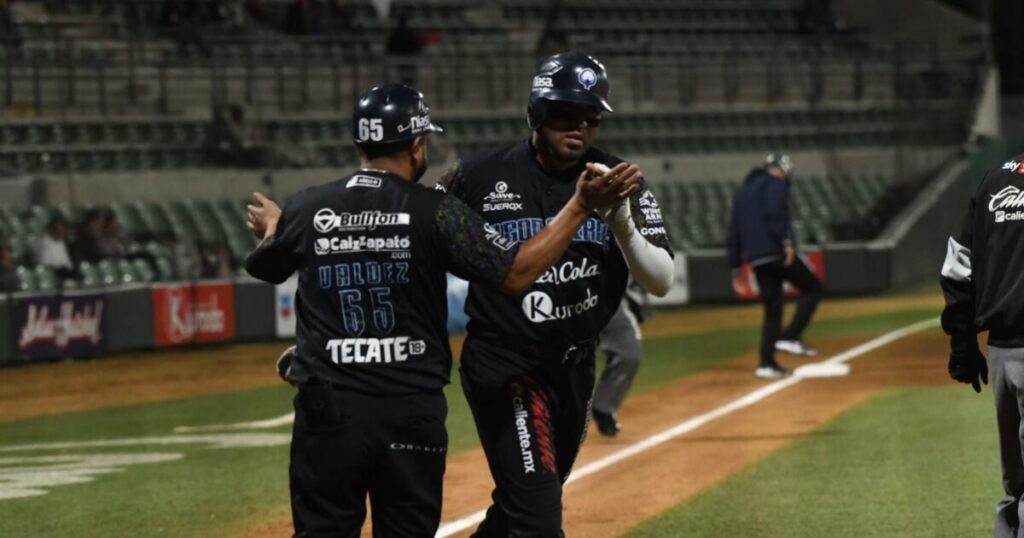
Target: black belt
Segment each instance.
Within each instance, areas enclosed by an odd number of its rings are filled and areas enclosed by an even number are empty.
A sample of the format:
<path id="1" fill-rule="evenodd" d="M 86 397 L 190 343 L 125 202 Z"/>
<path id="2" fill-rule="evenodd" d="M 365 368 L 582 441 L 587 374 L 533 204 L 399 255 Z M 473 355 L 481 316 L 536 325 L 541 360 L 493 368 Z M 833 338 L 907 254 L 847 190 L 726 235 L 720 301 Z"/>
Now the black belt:
<path id="1" fill-rule="evenodd" d="M 512 339 L 506 336 L 489 332 L 483 332 L 473 337 L 518 354 L 530 356 L 547 360 L 557 360 L 568 366 L 574 366 L 579 364 L 584 360 L 594 355 L 597 343 L 596 339 L 583 340 L 572 344 L 565 348 L 552 349 L 552 346 Z"/>

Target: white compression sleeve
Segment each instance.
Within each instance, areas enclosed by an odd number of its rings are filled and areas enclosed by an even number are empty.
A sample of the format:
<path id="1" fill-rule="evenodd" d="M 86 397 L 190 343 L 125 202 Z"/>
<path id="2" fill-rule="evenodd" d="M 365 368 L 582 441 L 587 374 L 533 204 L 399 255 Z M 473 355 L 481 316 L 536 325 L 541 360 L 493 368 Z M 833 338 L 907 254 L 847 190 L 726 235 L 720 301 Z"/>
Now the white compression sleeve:
<path id="1" fill-rule="evenodd" d="M 666 250 L 650 243 L 638 231 L 630 215 L 629 203 L 628 199 L 607 210 L 599 212 L 611 229 L 623 254 L 630 272 L 636 282 L 644 289 L 655 296 L 664 297 L 671 288 L 674 277 L 674 261 Z"/>

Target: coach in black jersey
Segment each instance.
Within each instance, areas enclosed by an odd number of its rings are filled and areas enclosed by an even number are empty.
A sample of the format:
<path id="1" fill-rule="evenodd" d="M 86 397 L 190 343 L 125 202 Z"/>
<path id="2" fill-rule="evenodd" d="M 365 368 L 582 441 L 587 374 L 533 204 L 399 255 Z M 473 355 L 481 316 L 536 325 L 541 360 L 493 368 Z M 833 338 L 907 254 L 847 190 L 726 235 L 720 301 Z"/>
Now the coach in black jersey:
<path id="1" fill-rule="evenodd" d="M 421 94 L 401 84 L 373 88 L 357 103 L 353 117 L 353 135 L 363 168 L 343 179 L 299 192 L 282 210 L 258 194 L 259 206 L 250 206 L 250 227 L 264 238 L 246 260 L 246 270 L 257 278 L 278 284 L 298 270 L 296 349 L 290 377 L 298 387 L 290 464 L 290 488 L 296 537 L 358 536 L 366 514 L 365 497 L 371 497 L 374 536 L 397 537 L 432 537 L 439 523 L 447 437 L 445 428 L 446 404 L 441 388 L 449 381 L 451 359 L 446 330 L 446 270 L 500 293 L 519 294 L 555 262 L 594 209 L 617 202 L 632 193 L 639 178 L 620 167 L 607 174 L 579 173 L 570 201 L 543 232 L 521 246 L 508 240 L 460 201 L 416 184 L 426 168 L 425 135 L 439 130 L 431 121 Z"/>
<path id="2" fill-rule="evenodd" d="M 470 319 L 460 367 L 463 385 L 495 483 L 493 502 L 475 536 L 561 536 L 561 492 L 585 435 L 594 384 L 595 339 L 614 314 L 624 294 L 629 272 L 644 289 L 660 296 L 668 292 L 673 278 L 673 262 L 660 210 L 652 192 L 643 185 L 631 198 L 589 219 L 574 238 L 567 252 L 524 295 L 506 296 L 478 284 L 471 284 L 466 309 Z M 572 196 L 574 180 L 586 167 L 621 165 L 622 160 L 592 147 L 604 112 L 612 111 L 607 101 L 608 81 L 603 65 L 580 53 L 563 53 L 545 60 L 534 78 L 528 106 L 528 122 L 533 132 L 530 138 L 467 158 L 442 181 L 441 186 L 479 212 L 493 226 L 513 241 L 526 241 L 542 230 Z"/>
<path id="3" fill-rule="evenodd" d="M 1024 267 L 1021 247 L 1024 243 L 1024 154 L 985 173 L 969 203 L 966 218 L 960 231 L 948 240 L 947 253 L 940 279 L 946 302 L 941 319 L 944 331 L 950 335 L 951 351 L 948 364 L 949 374 L 954 380 L 972 385 L 975 391 L 981 392 L 981 383 L 987 383 L 990 367 L 997 416 L 1005 497 L 997 504 L 994 534 L 996 538 L 1014 538 L 1024 531 L 1020 517 L 1024 512 L 1024 429 L 1021 412 L 1024 407 L 1024 298 L 1021 294 L 1021 277 Z M 976 334 L 988 330 L 989 365 L 979 348 Z"/>

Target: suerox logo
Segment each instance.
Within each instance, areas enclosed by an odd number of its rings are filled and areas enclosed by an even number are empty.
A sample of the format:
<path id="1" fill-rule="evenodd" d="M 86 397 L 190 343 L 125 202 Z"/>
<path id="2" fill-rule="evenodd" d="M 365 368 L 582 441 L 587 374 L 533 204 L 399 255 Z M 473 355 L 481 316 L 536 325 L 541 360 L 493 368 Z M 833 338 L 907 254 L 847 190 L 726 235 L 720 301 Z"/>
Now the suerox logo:
<path id="1" fill-rule="evenodd" d="M 373 230 L 380 226 L 409 225 L 411 216 L 407 213 L 386 213 L 378 211 L 365 211 L 358 213 L 346 213 L 336 214 L 331 208 L 321 208 L 314 216 L 313 220 L 314 228 L 321 233 L 326 233 L 336 230 Z"/>

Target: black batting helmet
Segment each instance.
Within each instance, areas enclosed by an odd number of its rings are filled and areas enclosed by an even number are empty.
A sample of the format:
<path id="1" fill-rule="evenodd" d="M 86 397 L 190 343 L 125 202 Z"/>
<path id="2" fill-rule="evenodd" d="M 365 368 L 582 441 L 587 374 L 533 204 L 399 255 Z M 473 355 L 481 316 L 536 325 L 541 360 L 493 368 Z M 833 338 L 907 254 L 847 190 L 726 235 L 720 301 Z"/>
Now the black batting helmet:
<path id="1" fill-rule="evenodd" d="M 372 88 L 357 101 L 352 115 L 352 134 L 354 142 L 358 144 L 389 144 L 413 139 L 431 132 L 444 131 L 430 121 L 429 108 L 420 92 L 402 84 L 388 84 Z"/>
<path id="2" fill-rule="evenodd" d="M 531 129 L 536 130 L 543 124 L 547 116 L 547 101 L 572 102 L 592 106 L 609 112 L 613 110 L 608 103 L 609 85 L 606 71 L 603 65 L 590 56 L 576 52 L 567 52 L 553 55 L 542 63 L 533 79 L 528 106 L 528 123 Z"/>

